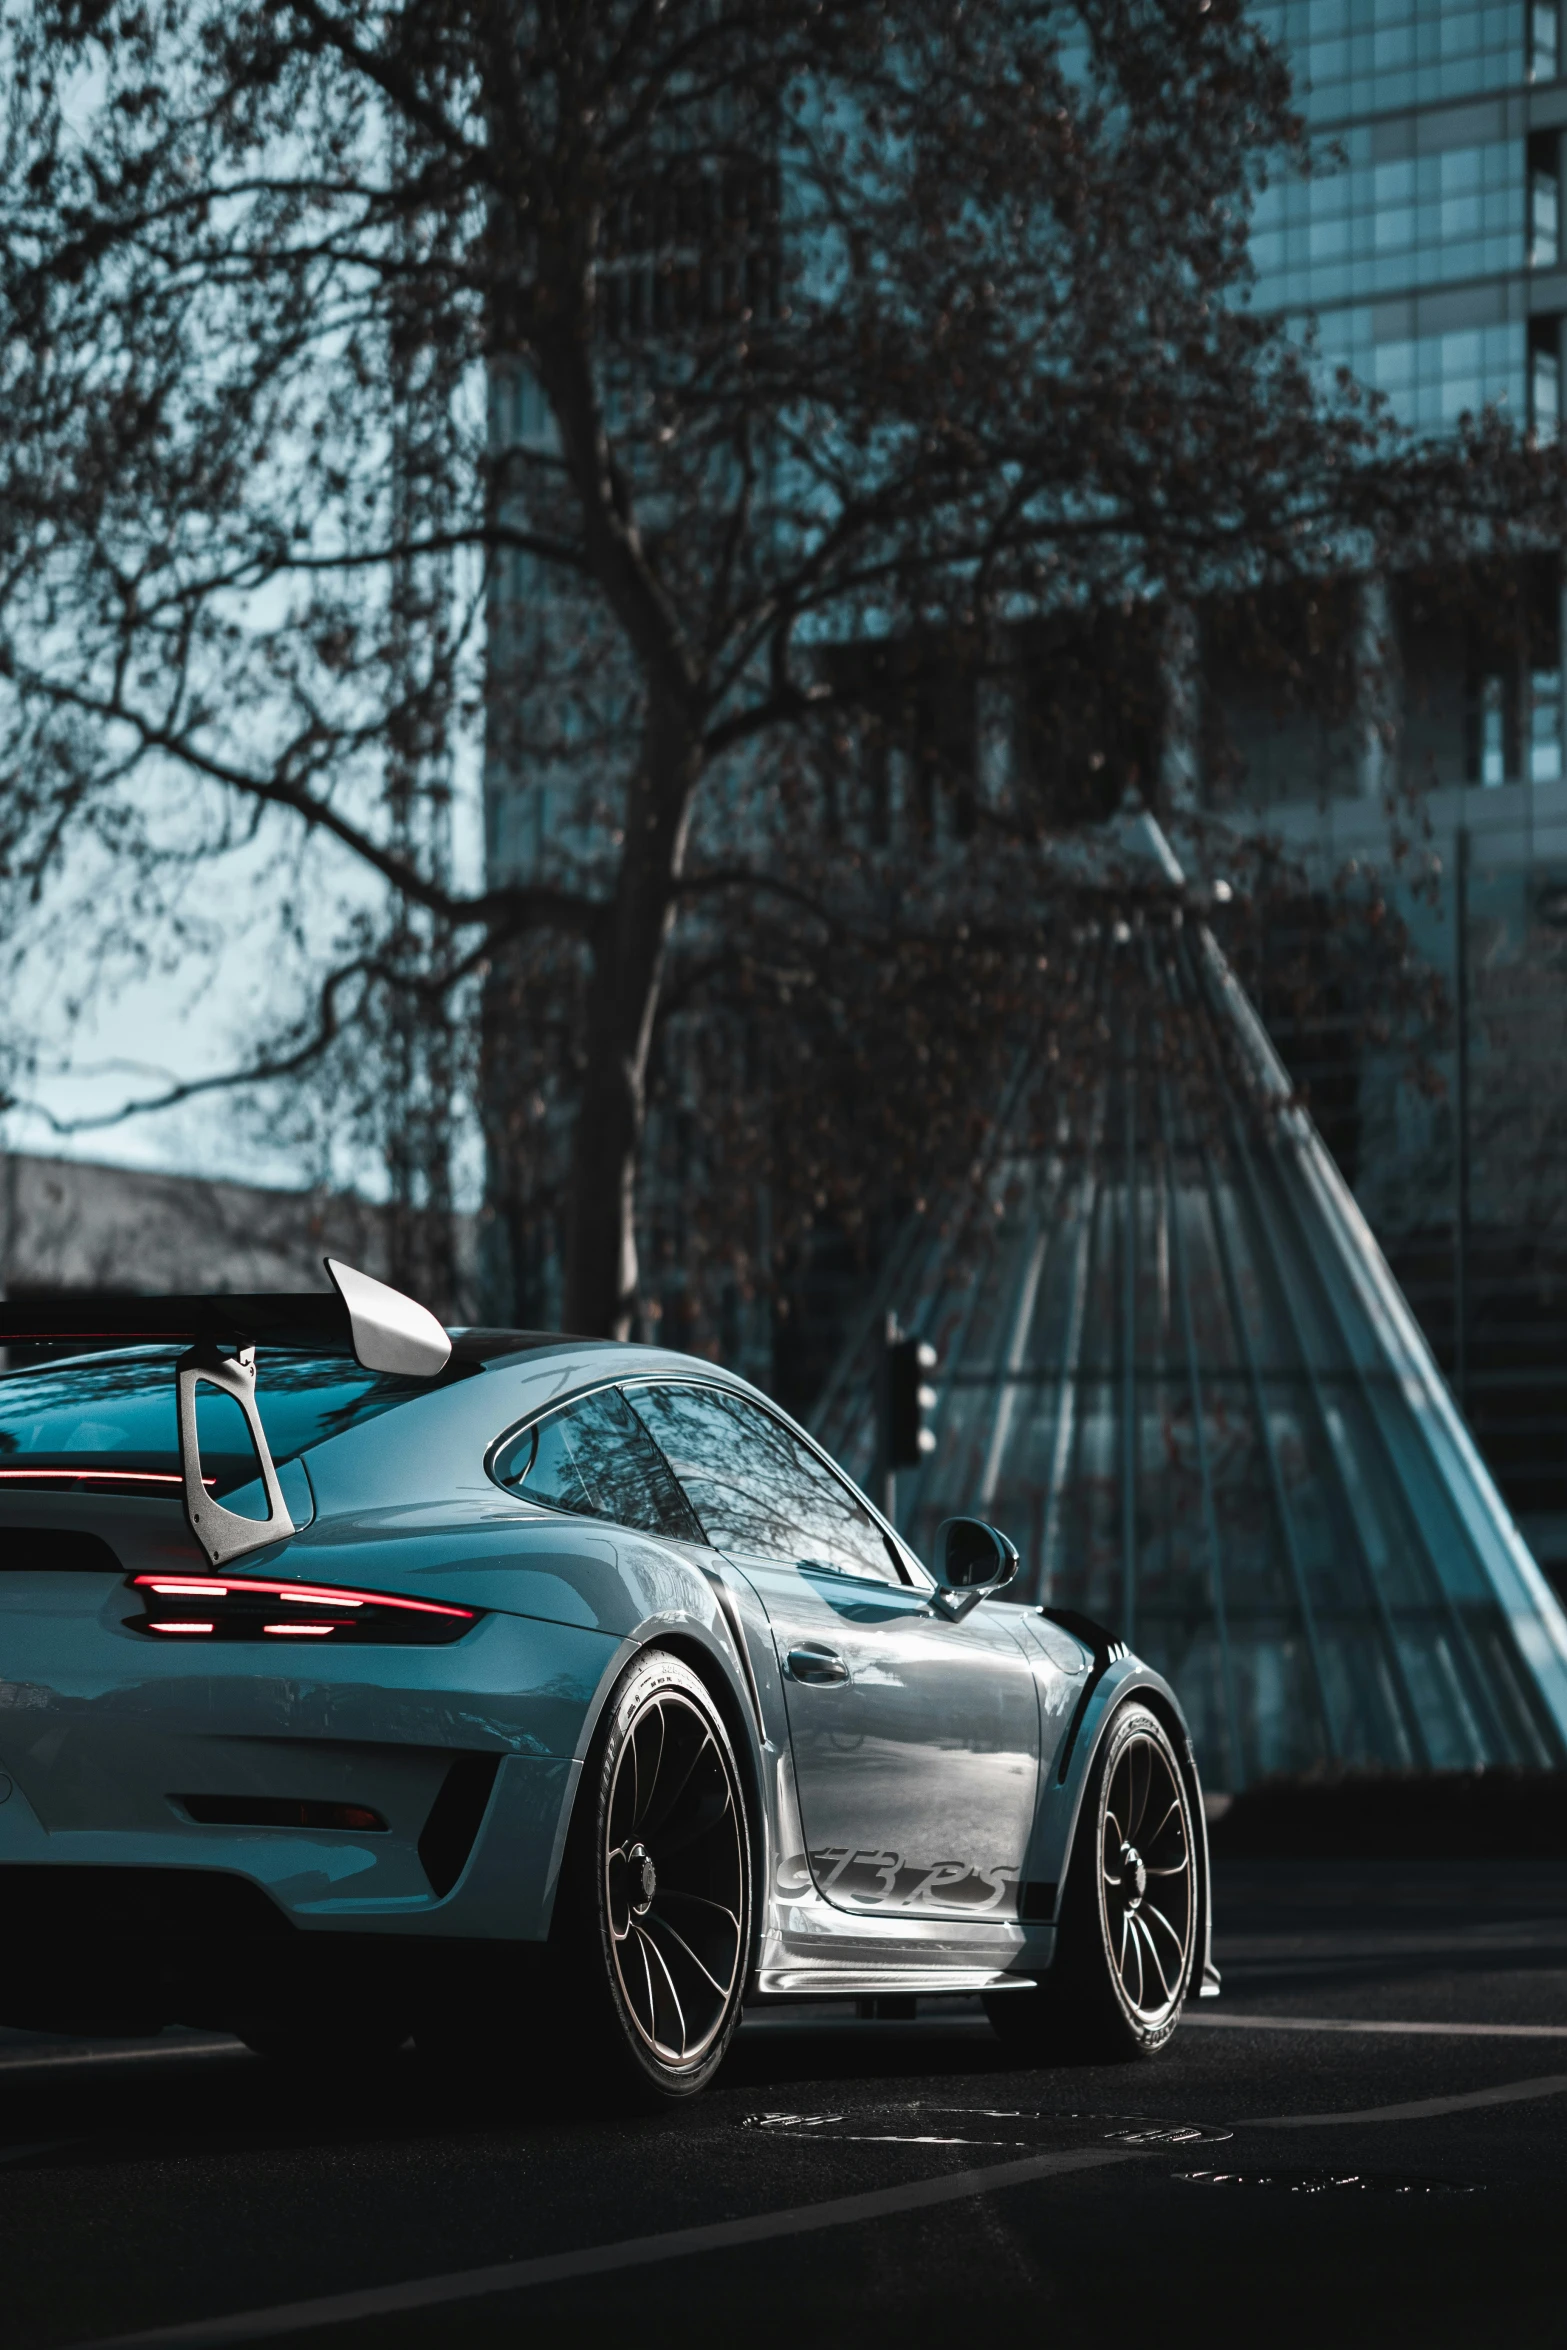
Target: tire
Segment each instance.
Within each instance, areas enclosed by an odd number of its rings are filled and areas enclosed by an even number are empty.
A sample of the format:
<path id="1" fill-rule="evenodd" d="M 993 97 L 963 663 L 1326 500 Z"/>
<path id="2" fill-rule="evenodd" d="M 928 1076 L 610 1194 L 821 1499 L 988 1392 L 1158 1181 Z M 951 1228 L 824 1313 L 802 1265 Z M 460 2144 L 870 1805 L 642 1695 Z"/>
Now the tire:
<path id="1" fill-rule="evenodd" d="M 652 1651 L 633 1661 L 610 1699 L 580 1791 L 555 1917 L 562 1983 L 577 2042 L 567 2062 L 643 2103 L 683 2098 L 703 2089 L 722 2065 L 739 2018 L 751 1948 L 752 1899 L 750 1826 L 741 1778 L 726 1727 L 699 1676 L 668 1652 Z"/>
<path id="2" fill-rule="evenodd" d="M 1133 1699 L 1113 1718 L 1094 1761 L 1073 1843 L 1053 1965 L 1035 1995 L 1005 1993 L 986 2004 L 1001 2041 L 1022 2056 L 1071 2061 L 1116 2062 L 1151 2056 L 1167 2045 L 1178 2024 L 1195 1965 L 1198 1908 L 1191 1801 L 1170 1736 L 1154 1712 Z"/>

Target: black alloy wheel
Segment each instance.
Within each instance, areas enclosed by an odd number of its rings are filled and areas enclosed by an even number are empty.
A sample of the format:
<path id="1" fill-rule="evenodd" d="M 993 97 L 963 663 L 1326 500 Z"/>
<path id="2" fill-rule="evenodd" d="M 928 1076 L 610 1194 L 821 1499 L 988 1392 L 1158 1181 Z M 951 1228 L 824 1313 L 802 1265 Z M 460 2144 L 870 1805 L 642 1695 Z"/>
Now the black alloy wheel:
<path id="1" fill-rule="evenodd" d="M 594 1762 L 584 1780 L 560 1911 L 560 1939 L 585 2013 L 589 2057 L 607 2058 L 613 2075 L 660 2098 L 684 2097 L 704 2087 L 720 2066 L 739 2018 L 751 1943 L 751 1855 L 745 1795 L 727 1730 L 701 1679 L 677 1658 L 657 1650 L 633 1662 L 607 1706 Z"/>
<path id="2" fill-rule="evenodd" d="M 1171 1741 L 1156 1717 L 1142 1708 L 1130 1708 L 1113 1726 L 1101 1774 L 1097 1840 L 1099 1922 L 1112 1983 L 1128 2028 L 1144 2049 L 1163 2044 L 1175 2027 L 1191 1976 L 1196 1912 L 1190 1805 Z"/>
<path id="3" fill-rule="evenodd" d="M 1083 1799 L 1064 1894 L 1054 1962 L 1037 1992 L 999 1995 L 986 2006 L 1000 2038 L 1020 2053 L 1082 2061 L 1115 2061 L 1153 2054 L 1167 2044 L 1178 2024 L 1195 1965 L 1198 1893 L 1190 1795 L 1168 1732 L 1153 1710 L 1133 1700 L 1115 1716 L 1100 1747 Z"/>

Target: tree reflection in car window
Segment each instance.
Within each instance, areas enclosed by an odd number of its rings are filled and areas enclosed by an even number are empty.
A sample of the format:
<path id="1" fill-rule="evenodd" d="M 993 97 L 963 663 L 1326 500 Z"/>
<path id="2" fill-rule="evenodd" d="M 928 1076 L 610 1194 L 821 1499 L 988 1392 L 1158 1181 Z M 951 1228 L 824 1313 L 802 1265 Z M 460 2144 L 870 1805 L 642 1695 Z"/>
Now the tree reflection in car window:
<path id="1" fill-rule="evenodd" d="M 638 1418 L 616 1389 L 605 1389 L 566 1406 L 526 1428 L 504 1446 L 493 1464 L 497 1482 L 528 1499 L 551 1507 L 685 1540 L 701 1541 L 704 1537 L 669 1467 Z"/>
<path id="2" fill-rule="evenodd" d="M 841 1571 L 893 1583 L 901 1581 L 884 1536 L 854 1492 L 771 1414 L 744 1399 L 714 1388 L 657 1383 L 630 1387 L 628 1395 L 677 1474 L 710 1542 L 721 1548 L 795 1561 L 818 1561 Z"/>

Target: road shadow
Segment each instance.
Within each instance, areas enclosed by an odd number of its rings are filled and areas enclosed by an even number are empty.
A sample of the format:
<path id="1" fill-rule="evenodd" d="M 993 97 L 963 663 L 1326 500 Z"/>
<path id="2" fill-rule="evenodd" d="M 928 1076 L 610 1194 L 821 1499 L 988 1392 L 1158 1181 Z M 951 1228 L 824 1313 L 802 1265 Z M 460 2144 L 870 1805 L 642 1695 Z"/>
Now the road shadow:
<path id="1" fill-rule="evenodd" d="M 712 2093 L 689 2104 L 640 2107 L 611 2091 L 589 2090 L 567 2061 L 553 2066 L 491 2038 L 469 2063 L 423 2056 L 412 2047 L 355 2068 L 295 2067 L 233 2048 L 159 2054 L 135 2063 L 83 2060 L 34 2072 L 15 2064 L 0 2068 L 0 2166 L 10 2169 L 134 2160 L 263 2149 L 323 2150 L 398 2139 L 460 2138 L 475 2142 L 516 2133 L 701 2129 L 709 2117 L 728 2126 L 733 2101 L 776 2097 L 808 2085 L 859 2096 L 888 2084 L 978 2084 L 1019 2077 L 1019 2067 L 995 2039 L 975 2002 L 973 2011 L 900 2022 L 858 2021 L 850 2014 L 767 2013 L 742 2028 Z M 1061 2065 L 1050 2076 L 1067 2081 L 1087 2069 Z"/>

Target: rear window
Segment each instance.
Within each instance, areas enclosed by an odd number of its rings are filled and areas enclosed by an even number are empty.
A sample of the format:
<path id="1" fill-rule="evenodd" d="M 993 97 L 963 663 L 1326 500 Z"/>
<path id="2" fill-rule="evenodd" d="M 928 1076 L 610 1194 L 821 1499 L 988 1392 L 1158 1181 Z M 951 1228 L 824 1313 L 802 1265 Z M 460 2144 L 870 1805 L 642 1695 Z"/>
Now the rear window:
<path id="1" fill-rule="evenodd" d="M 178 1347 L 143 1347 L 102 1355 L 58 1360 L 0 1376 L 0 1484 L 10 1472 L 99 1470 L 179 1475 L 175 1378 Z M 271 1450 L 280 1462 L 431 1389 L 428 1381 L 367 1372 L 349 1357 L 257 1349 L 257 1400 Z M 196 1391 L 203 1470 L 219 1494 L 251 1481 L 257 1471 L 241 1411 L 233 1400 L 204 1384 Z"/>

